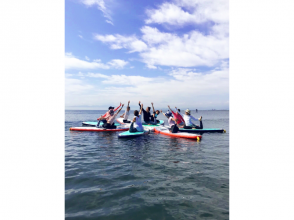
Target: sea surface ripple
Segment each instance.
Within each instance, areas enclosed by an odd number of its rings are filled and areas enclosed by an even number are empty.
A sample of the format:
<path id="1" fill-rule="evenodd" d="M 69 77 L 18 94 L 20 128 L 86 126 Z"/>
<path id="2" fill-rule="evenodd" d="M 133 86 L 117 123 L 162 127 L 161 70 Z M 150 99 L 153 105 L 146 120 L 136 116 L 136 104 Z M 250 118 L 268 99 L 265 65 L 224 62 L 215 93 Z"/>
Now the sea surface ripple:
<path id="1" fill-rule="evenodd" d="M 133 139 L 118 139 L 118 132 L 89 132 L 69 131 L 69 127 L 81 127 L 83 121 L 94 121 L 106 111 L 66 110 L 65 115 L 65 219 L 120 219 L 133 220 L 144 219 L 149 220 L 166 219 L 229 219 L 229 111 L 192 111 L 192 115 L 196 117 L 203 116 L 203 125 L 207 128 L 225 128 L 227 133 L 204 133 L 200 142 L 193 140 L 171 137 L 155 133 Z M 167 119 L 161 113 L 158 119 L 164 119 L 167 125 Z"/>

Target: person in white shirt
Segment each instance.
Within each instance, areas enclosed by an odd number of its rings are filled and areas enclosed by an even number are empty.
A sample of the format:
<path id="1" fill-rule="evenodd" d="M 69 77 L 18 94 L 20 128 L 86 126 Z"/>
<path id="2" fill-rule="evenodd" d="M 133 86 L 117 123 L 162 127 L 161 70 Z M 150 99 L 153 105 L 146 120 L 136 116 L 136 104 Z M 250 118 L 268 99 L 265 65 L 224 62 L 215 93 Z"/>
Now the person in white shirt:
<path id="1" fill-rule="evenodd" d="M 141 104 L 140 112 L 139 113 L 136 109 L 134 112 L 134 117 L 132 122 L 130 126 L 129 132 L 131 133 L 140 132 L 144 131 L 144 129 L 142 125 L 142 114 L 143 104 Z"/>
<path id="2" fill-rule="evenodd" d="M 123 118 L 123 122 L 126 123 L 130 123 L 132 122 L 128 120 L 130 108 L 129 105 L 130 101 L 128 101 L 128 105 L 123 115 L 122 115 L 119 117 Z"/>
<path id="3" fill-rule="evenodd" d="M 190 110 L 188 109 L 186 110 L 184 115 L 180 113 L 183 118 L 185 122 L 185 124 L 183 128 L 186 129 L 203 129 L 202 116 L 198 119 L 197 119 L 190 114 Z M 200 126 L 196 125 L 192 123 L 192 120 L 198 121 L 199 119 L 200 123 Z"/>

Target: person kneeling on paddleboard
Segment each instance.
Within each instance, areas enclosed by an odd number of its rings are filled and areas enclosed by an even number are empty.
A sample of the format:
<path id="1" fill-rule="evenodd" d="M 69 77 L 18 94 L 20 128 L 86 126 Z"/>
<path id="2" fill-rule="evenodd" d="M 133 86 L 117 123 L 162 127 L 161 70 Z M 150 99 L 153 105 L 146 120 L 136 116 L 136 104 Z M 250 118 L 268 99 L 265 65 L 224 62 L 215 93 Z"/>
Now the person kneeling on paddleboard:
<path id="1" fill-rule="evenodd" d="M 102 126 L 103 128 L 108 129 L 116 129 L 116 126 L 114 124 L 115 118 L 121 110 L 123 108 L 124 104 L 122 104 L 122 106 L 115 114 L 114 111 L 115 110 L 111 109 L 109 111 L 109 115 L 107 117 L 103 118 L 103 117 L 101 114 L 100 120 L 104 120 L 102 119 L 106 120 L 107 123 L 104 123 Z"/>
<path id="2" fill-rule="evenodd" d="M 166 117 L 170 117 L 168 119 L 169 128 L 170 126 L 169 131 L 172 133 L 177 133 L 179 131 L 178 124 L 177 126 L 178 119 L 172 117 L 172 113 L 168 112 L 170 113 L 165 114 Z"/>
<path id="3" fill-rule="evenodd" d="M 118 110 L 121 105 L 121 102 L 119 106 L 115 108 L 111 106 L 110 105 L 109 109 L 102 117 L 105 118 L 109 116 L 109 113 L 111 109 L 115 112 Z M 104 124 L 108 122 L 104 119 L 103 120 L 99 119 L 102 118 L 100 117 L 96 120 L 99 120 L 96 126 L 97 127 L 99 127 L 101 121 L 102 122 L 104 123 Z"/>
<path id="4" fill-rule="evenodd" d="M 144 129 L 142 125 L 142 115 L 141 117 L 142 113 L 143 105 L 142 103 L 140 106 L 140 111 L 139 113 L 136 109 L 134 112 L 134 117 L 132 122 L 130 126 L 129 132 L 131 133 L 140 132 L 144 131 Z M 140 102 L 139 103 L 140 105 Z"/>
<path id="5" fill-rule="evenodd" d="M 181 114 L 184 120 L 185 124 L 183 128 L 186 129 L 203 129 L 202 119 L 202 115 L 199 119 L 194 118 L 190 113 L 190 111 L 188 108 L 185 112 L 185 115 L 183 115 Z M 195 121 L 199 120 L 200 122 L 200 126 L 193 124 L 191 120 L 195 120 Z"/>
<path id="6" fill-rule="evenodd" d="M 129 105 L 130 101 L 128 101 L 128 105 L 123 115 L 119 116 L 122 118 L 123 118 L 123 122 L 126 123 L 130 123 L 132 122 L 128 120 L 129 113 L 130 109 Z"/>

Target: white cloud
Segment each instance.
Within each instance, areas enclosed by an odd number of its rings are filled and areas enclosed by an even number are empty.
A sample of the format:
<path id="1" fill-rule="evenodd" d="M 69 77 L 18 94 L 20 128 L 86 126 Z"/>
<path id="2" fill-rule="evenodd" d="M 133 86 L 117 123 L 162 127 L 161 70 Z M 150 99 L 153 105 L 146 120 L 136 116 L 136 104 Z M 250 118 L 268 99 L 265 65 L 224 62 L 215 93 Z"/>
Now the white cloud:
<path id="1" fill-rule="evenodd" d="M 109 69 L 109 66 L 106 65 L 100 62 L 89 62 L 82 60 L 79 59 L 75 57 L 71 54 L 67 54 L 66 52 L 65 57 L 65 69 L 96 69 L 100 68 L 105 69 Z"/>
<path id="2" fill-rule="evenodd" d="M 85 55 L 85 59 L 89 61 L 90 59 L 86 56 Z"/>
<path id="3" fill-rule="evenodd" d="M 165 77 L 148 77 L 138 76 L 116 75 L 106 75 L 98 73 L 88 73 L 88 76 L 92 77 L 101 78 L 100 85 L 94 87 L 99 89 L 97 90 L 89 90 L 88 95 L 83 95 L 81 103 L 88 105 L 93 104 L 93 100 L 98 99 L 98 95 L 100 95 L 100 105 L 105 105 L 106 106 L 109 100 L 101 100 L 101 94 L 107 94 L 111 93 L 111 103 L 118 103 L 125 100 L 131 99 L 131 103 L 142 101 L 144 105 L 151 102 L 155 102 L 155 108 L 163 108 L 169 105 L 177 106 L 180 108 L 193 108 L 191 107 L 204 108 L 210 106 L 213 108 L 228 108 L 229 92 L 229 71 L 227 62 L 223 62 L 221 66 L 211 71 L 205 72 L 198 72 L 192 69 L 184 68 L 176 68 L 170 71 L 169 75 Z M 97 94 L 96 99 L 95 97 L 94 93 Z M 78 98 L 77 94 L 74 95 Z"/>
<path id="4" fill-rule="evenodd" d="M 111 14 L 111 12 L 105 5 L 105 4 L 104 0 L 81 0 L 79 1 L 88 7 L 94 6 L 96 5 L 98 9 L 102 12 L 104 17 L 106 18 L 106 22 L 109 23 L 113 25 Z"/>
<path id="5" fill-rule="evenodd" d="M 99 78 L 108 78 L 108 76 L 103 74 L 97 73 L 88 73 L 87 75 L 88 77 Z"/>
<path id="6" fill-rule="evenodd" d="M 112 21 L 108 20 L 106 20 L 106 22 L 112 25 L 114 25 Z"/>
<path id="7" fill-rule="evenodd" d="M 141 28 L 143 42 L 134 36 L 127 37 L 119 35 L 96 35 L 95 39 L 109 44 L 111 49 L 119 49 L 124 48 L 130 50 L 130 52 L 139 52 L 143 62 L 146 63 L 148 68 L 156 69 L 156 65 L 182 67 L 205 66 L 212 66 L 216 64 L 221 60 L 229 57 L 228 26 L 223 24 L 221 25 L 214 25 L 211 31 L 211 35 L 205 35 L 197 31 L 192 31 L 182 36 L 179 36 L 175 34 L 161 32 L 156 28 L 145 26 Z"/>
<path id="8" fill-rule="evenodd" d="M 102 35 L 96 34 L 94 37 L 95 40 L 98 40 L 109 45 L 111 49 L 120 49 L 124 48 L 129 50 L 130 53 L 134 52 L 138 52 L 143 51 L 147 49 L 147 45 L 142 41 L 138 39 L 137 38 L 135 35 L 131 36 L 123 36 L 118 34 L 114 35 Z"/>
<path id="9" fill-rule="evenodd" d="M 212 66 L 216 64 L 221 60 L 229 57 L 228 39 L 228 35 L 221 35 L 217 32 L 217 36 L 211 35 L 204 35 L 197 31 L 192 31 L 182 36 L 178 36 L 174 34 L 167 33 L 161 32 L 155 28 L 146 26 L 141 29 L 143 34 L 142 38 L 148 43 L 148 50 L 142 51 L 140 54 L 147 66 L 152 68 L 156 65 L 173 66 L 182 67 L 205 66 Z"/>
<path id="10" fill-rule="evenodd" d="M 227 0 L 175 0 L 171 3 L 166 2 L 161 4 L 157 9 L 148 9 L 146 12 L 149 18 L 144 21 L 148 24 L 154 23 L 161 24 L 167 24 L 177 26 L 181 26 L 193 23 L 197 24 L 206 22 L 211 21 L 217 23 L 229 23 L 229 1 Z"/>
<path id="11" fill-rule="evenodd" d="M 82 35 L 78 35 L 78 38 L 79 36 L 82 40 L 83 38 L 83 36 Z"/>
<path id="12" fill-rule="evenodd" d="M 149 83 L 155 80 L 156 79 L 140 76 L 135 76 L 117 75 L 111 75 L 107 76 L 107 75 L 100 74 L 95 76 L 106 79 L 102 81 L 103 84 L 118 85 L 130 85 L 139 86 L 143 84 Z"/>
<path id="13" fill-rule="evenodd" d="M 86 91 L 88 91 L 94 88 L 92 85 L 87 84 L 83 81 L 79 79 L 75 79 L 66 77 L 65 80 L 65 92 L 68 93 L 76 93 L 80 94 Z"/>
<path id="14" fill-rule="evenodd" d="M 105 64 L 100 61 L 102 60 L 98 59 L 94 60 L 93 62 L 89 62 L 84 60 L 81 60 L 73 56 L 72 53 L 65 53 L 65 69 L 111 69 L 109 68 L 121 69 L 125 67 L 128 63 L 127 61 L 122 60 L 118 59 L 114 59 Z M 89 58 L 86 56 L 85 58 L 88 60 Z"/>
<path id="15" fill-rule="evenodd" d="M 108 62 L 109 65 L 115 68 L 119 69 L 124 68 L 124 66 L 128 64 L 128 62 L 123 60 L 117 59 L 113 59 L 112 61 Z"/>

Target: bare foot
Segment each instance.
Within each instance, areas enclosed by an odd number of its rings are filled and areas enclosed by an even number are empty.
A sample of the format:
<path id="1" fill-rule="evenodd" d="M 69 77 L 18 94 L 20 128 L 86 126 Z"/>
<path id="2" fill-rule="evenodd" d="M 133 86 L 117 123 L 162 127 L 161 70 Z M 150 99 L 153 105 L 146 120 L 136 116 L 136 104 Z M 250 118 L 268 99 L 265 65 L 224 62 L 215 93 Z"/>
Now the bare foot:
<path id="1" fill-rule="evenodd" d="M 202 121 L 202 116 L 199 116 L 201 117 L 197 120 Z"/>

